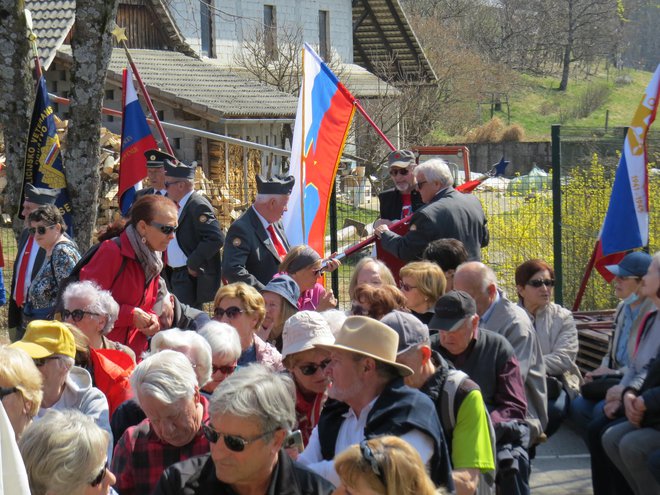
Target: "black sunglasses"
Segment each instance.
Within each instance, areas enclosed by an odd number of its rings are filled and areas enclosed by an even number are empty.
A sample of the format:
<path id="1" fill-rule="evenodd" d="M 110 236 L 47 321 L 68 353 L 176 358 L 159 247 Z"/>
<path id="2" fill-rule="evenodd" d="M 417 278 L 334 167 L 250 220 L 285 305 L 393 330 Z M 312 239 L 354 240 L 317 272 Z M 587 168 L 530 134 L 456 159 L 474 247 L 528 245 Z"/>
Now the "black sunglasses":
<path id="1" fill-rule="evenodd" d="M 47 231 L 55 227 L 58 224 L 53 224 L 48 226 L 44 226 L 32 227 L 28 228 L 28 233 L 33 236 L 37 233 L 40 235 L 44 235 Z"/>
<path id="2" fill-rule="evenodd" d="M 174 226 L 162 224 L 154 221 L 152 221 L 149 225 L 159 229 L 163 234 L 168 235 L 172 234 L 172 233 L 176 232 L 178 226 Z"/>
<path id="3" fill-rule="evenodd" d="M 316 363 L 312 363 L 305 365 L 299 366 L 301 373 L 306 376 L 310 376 L 314 375 L 317 371 L 319 369 L 323 370 L 327 367 L 331 360 L 327 359 L 317 364 Z"/>
<path id="4" fill-rule="evenodd" d="M 368 445 L 367 440 L 362 440 L 360 443 L 360 449 L 362 456 L 370 465 L 372 470 L 376 475 L 383 485 L 384 487 L 388 486 L 386 484 L 384 473 L 370 446 Z"/>
<path id="5" fill-rule="evenodd" d="M 242 452 L 248 444 L 252 443 L 266 436 L 275 432 L 276 430 L 269 431 L 251 439 L 245 439 L 238 436 L 219 433 L 213 427 L 208 424 L 202 424 L 202 430 L 205 437 L 209 442 L 214 444 L 218 442 L 219 438 L 222 437 L 225 445 L 230 451 L 237 452 Z"/>
<path id="6" fill-rule="evenodd" d="M 410 169 L 406 168 L 393 168 L 395 169 L 390 169 L 389 174 L 392 176 L 396 176 L 397 174 L 403 176 L 409 175 L 408 174 Z"/>
<path id="7" fill-rule="evenodd" d="M 105 477 L 108 467 L 108 462 L 106 461 L 102 469 L 99 473 L 90 483 L 91 487 L 96 487 L 102 483 Z"/>
<path id="8" fill-rule="evenodd" d="M 36 367 L 41 367 L 48 363 L 50 361 L 59 359 L 59 356 L 49 356 L 51 357 L 39 358 L 34 358 L 33 361 Z"/>
<path id="9" fill-rule="evenodd" d="M 553 287 L 555 284 L 555 280 L 549 279 L 534 279 L 536 280 L 531 280 L 527 282 L 527 285 L 529 285 L 535 288 L 539 288 L 544 285 L 547 287 Z"/>
<path id="10" fill-rule="evenodd" d="M 228 319 L 232 319 L 236 318 L 240 314 L 245 311 L 235 306 L 231 306 L 225 309 L 219 307 L 214 309 L 214 316 L 220 318 L 226 315 Z"/>
<path id="11" fill-rule="evenodd" d="M 229 375 L 233 373 L 236 369 L 238 365 L 231 365 L 217 366 L 213 365 L 212 368 L 212 374 L 214 374 L 218 372 L 219 371 L 225 375 Z"/>
<path id="12" fill-rule="evenodd" d="M 70 317 L 75 322 L 79 322 L 83 319 L 86 314 L 89 315 L 99 316 L 99 314 L 97 313 L 86 311 L 79 309 L 74 310 L 70 311 L 66 309 L 62 311 L 62 318 L 65 320 Z"/>

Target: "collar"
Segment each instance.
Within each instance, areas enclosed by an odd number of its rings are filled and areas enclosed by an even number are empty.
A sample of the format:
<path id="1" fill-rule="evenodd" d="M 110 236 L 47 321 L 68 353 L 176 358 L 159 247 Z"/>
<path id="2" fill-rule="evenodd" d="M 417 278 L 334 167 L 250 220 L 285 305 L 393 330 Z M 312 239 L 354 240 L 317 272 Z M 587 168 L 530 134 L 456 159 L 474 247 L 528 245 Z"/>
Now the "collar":
<path id="1" fill-rule="evenodd" d="M 253 209 L 253 210 L 259 220 L 265 229 L 267 229 L 270 224 L 258 211 L 254 206 Z"/>
<path id="2" fill-rule="evenodd" d="M 492 314 L 496 305 L 501 299 L 501 297 L 499 289 L 496 292 L 496 296 L 494 300 L 489 307 L 480 318 L 482 322 L 486 323 Z"/>
<path id="3" fill-rule="evenodd" d="M 348 411 L 342 415 L 347 419 L 353 417 L 358 421 L 362 418 L 366 418 L 372 410 L 375 403 L 379 396 L 377 396 L 364 407 L 359 415 L 356 415 L 352 407 L 349 407 Z"/>
<path id="4" fill-rule="evenodd" d="M 447 187 L 442 188 L 435 194 L 431 200 L 431 202 L 433 202 L 440 198 L 442 196 L 447 192 L 450 190 L 451 186 L 447 186 Z"/>
<path id="5" fill-rule="evenodd" d="M 181 212 L 184 208 L 190 197 L 194 192 L 194 190 L 193 190 L 188 193 L 178 202 L 179 208 L 179 212 Z"/>

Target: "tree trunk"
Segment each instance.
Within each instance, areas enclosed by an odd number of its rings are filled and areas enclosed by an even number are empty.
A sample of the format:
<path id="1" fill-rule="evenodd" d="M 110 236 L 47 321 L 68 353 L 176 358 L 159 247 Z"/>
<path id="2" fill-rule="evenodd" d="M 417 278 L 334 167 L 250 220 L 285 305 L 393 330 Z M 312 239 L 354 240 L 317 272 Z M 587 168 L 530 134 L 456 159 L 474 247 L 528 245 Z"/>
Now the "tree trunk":
<path id="1" fill-rule="evenodd" d="M 100 178 L 99 169 L 99 152 L 101 121 L 101 114 L 106 76 L 112 50 L 111 32 L 114 27 L 118 0 L 76 0 L 76 22 L 71 42 L 73 61 L 71 76 L 71 97 L 70 116 L 65 155 L 66 175 L 73 211 L 76 240 L 82 251 L 90 245 L 96 221 Z"/>
<path id="2" fill-rule="evenodd" d="M 31 53 L 24 14 L 24 2 L 20 0 L 0 0 L 0 68 L 0 110 L 0 123 L 4 136 L 8 182 L 1 210 L 15 216 L 20 210 L 20 188 L 22 184 L 27 137 L 31 116 L 35 91 L 35 85 L 31 71 Z"/>
<path id="3" fill-rule="evenodd" d="M 562 77 L 559 88 L 560 91 L 565 91 L 568 85 L 570 66 L 575 34 L 575 29 L 573 15 L 573 10 L 574 4 L 573 0 L 568 0 L 567 25 L 567 31 L 566 46 L 565 44 L 562 65 Z"/>

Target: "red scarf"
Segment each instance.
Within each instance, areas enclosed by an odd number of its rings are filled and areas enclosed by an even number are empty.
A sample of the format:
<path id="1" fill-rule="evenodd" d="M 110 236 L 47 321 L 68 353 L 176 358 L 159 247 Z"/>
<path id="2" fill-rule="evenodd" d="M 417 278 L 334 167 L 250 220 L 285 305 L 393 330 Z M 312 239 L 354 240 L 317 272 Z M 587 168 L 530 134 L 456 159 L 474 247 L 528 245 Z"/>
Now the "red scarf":
<path id="1" fill-rule="evenodd" d="M 308 442 L 314 427 L 318 422 L 322 408 L 327 398 L 327 392 L 316 394 L 311 402 L 307 400 L 301 392 L 298 386 L 296 386 L 296 414 L 298 422 L 298 427 L 302 434 L 305 447 Z"/>

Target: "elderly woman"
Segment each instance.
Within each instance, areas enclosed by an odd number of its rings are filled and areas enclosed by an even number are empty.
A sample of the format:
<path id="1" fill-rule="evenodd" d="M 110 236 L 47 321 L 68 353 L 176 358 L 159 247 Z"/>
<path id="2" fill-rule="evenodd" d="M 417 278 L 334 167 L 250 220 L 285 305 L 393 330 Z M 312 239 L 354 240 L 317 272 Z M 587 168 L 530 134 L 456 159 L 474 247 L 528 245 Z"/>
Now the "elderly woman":
<path id="1" fill-rule="evenodd" d="M 266 308 L 266 314 L 259 333 L 258 334 L 263 340 L 273 345 L 281 352 L 282 347 L 282 332 L 284 324 L 287 319 L 298 311 L 298 302 L 300 295 L 300 289 L 294 279 L 287 275 L 277 275 L 266 286 L 262 292 Z"/>
<path id="2" fill-rule="evenodd" d="M 214 320 L 227 323 L 237 330 L 240 340 L 242 353 L 238 360 L 238 365 L 242 366 L 255 362 L 263 364 L 274 370 L 278 371 L 282 369 L 281 356 L 277 349 L 265 342 L 254 333 L 260 328 L 265 316 L 265 305 L 264 298 L 252 287 L 242 282 L 238 282 L 221 287 L 216 294 L 214 301 Z"/>
<path id="3" fill-rule="evenodd" d="M 62 317 L 65 322 L 75 325 L 87 338 L 90 347 L 94 349 L 113 349 L 121 351 L 129 355 L 135 363 L 136 358 L 135 354 L 131 348 L 120 343 L 112 341 L 105 336 L 112 330 L 119 313 L 119 306 L 109 291 L 103 290 L 92 281 L 73 282 L 66 287 L 62 295 Z"/>
<path id="4" fill-rule="evenodd" d="M 406 264 L 400 271 L 399 276 L 401 281 L 399 286 L 405 297 L 406 301 L 406 306 L 412 314 L 425 324 L 429 323 L 434 313 L 433 309 L 437 300 L 444 294 L 446 285 L 446 280 L 442 269 L 434 263 L 427 261 L 417 261 Z"/>
<path id="5" fill-rule="evenodd" d="M 322 408 L 327 398 L 327 388 L 329 384 L 329 379 L 324 372 L 325 368 L 330 361 L 330 352 L 324 349 L 315 348 L 315 345 L 333 345 L 335 340 L 328 324 L 321 314 L 311 311 L 302 311 L 288 319 L 284 326 L 282 355 L 284 365 L 293 378 L 296 386 L 296 414 L 298 422 L 298 428 L 302 433 L 304 445 L 307 445 L 311 432 L 318 422 Z"/>
<path id="6" fill-rule="evenodd" d="M 174 236 L 178 223 L 178 207 L 170 199 L 157 195 L 147 195 L 136 201 L 131 208 L 129 223 L 119 237 L 104 241 L 88 264 L 81 269 L 80 280 L 91 280 L 97 283 L 101 288 L 109 291 L 120 306 L 118 318 L 108 336 L 112 340 L 129 346 L 139 359 L 148 346 L 148 338 L 153 336 L 160 329 L 158 315 L 152 310 L 158 295 L 159 275 L 163 267 L 161 256 Z"/>
<path id="7" fill-rule="evenodd" d="M 380 260 L 364 257 L 355 266 L 349 284 L 349 295 L 352 300 L 355 300 L 354 294 L 355 290 L 358 285 L 368 284 L 375 287 L 386 285 L 397 286 L 392 274 L 388 267 Z"/>
<path id="8" fill-rule="evenodd" d="M 19 443 L 19 447 L 26 467 L 32 495 L 76 495 L 109 494 L 111 486 L 115 483 L 115 476 L 108 468 L 106 453 L 109 442 L 108 434 L 97 426 L 89 417 L 77 411 L 67 410 L 63 411 L 50 411 L 39 421 L 27 428 Z"/>
<path id="9" fill-rule="evenodd" d="M 25 428 L 38 413 L 42 398 L 42 377 L 32 359 L 26 353 L 19 349 L 3 346 L 0 350 L 0 385 L 6 393 L 1 400 L 13 429 L 16 440 L 20 438 Z"/>
<path id="10" fill-rule="evenodd" d="M 211 347 L 205 338 L 195 332 L 189 331 L 185 331 L 175 328 L 161 331 L 152 338 L 150 346 L 151 351 L 150 354 L 155 354 L 167 349 L 179 352 L 185 355 L 193 366 L 200 390 L 211 378 Z"/>
<path id="11" fill-rule="evenodd" d="M 575 395 L 579 389 L 581 375 L 575 361 L 578 349 L 578 336 L 576 326 L 570 311 L 552 302 L 552 288 L 555 282 L 553 268 L 543 260 L 531 259 L 518 266 L 515 273 L 515 281 L 520 304 L 527 312 L 532 320 L 543 355 L 548 385 L 548 425 L 545 432 L 547 436 L 552 435 L 559 427 L 567 414 L 570 401 L 569 394 Z"/>
<path id="12" fill-rule="evenodd" d="M 239 337 L 237 331 L 229 324 L 212 321 L 203 326 L 199 333 L 199 335 L 206 339 L 211 348 L 212 362 L 212 369 L 211 378 L 202 388 L 202 392 L 211 395 L 217 386 L 235 371 L 237 367 L 237 361 L 241 354 L 241 346 Z"/>
<path id="13" fill-rule="evenodd" d="M 337 270 L 339 262 L 333 259 L 323 260 L 315 250 L 305 245 L 300 245 L 291 249 L 287 254 L 280 265 L 280 272 L 289 275 L 298 285 L 301 295 L 298 301 L 298 310 L 314 310 L 321 311 L 335 307 L 337 302 L 331 290 L 327 290 L 317 281 L 323 272 Z"/>
<path id="14" fill-rule="evenodd" d="M 69 275 L 79 259 L 80 255 L 74 243 L 65 236 L 66 227 L 62 215 L 57 207 L 53 205 L 44 205 L 33 211 L 28 217 L 29 225 L 29 232 L 34 238 L 39 247 L 45 250 L 46 257 L 38 272 L 33 278 L 28 290 L 27 298 L 22 310 L 22 328 L 26 327 L 29 322 L 35 319 L 48 319 L 52 316 L 57 301 L 60 283 Z"/>
<path id="15" fill-rule="evenodd" d="M 367 316 L 379 320 L 385 315 L 395 310 L 407 311 L 405 307 L 406 302 L 405 297 L 401 291 L 394 286 L 390 286 L 374 287 L 368 284 L 358 285 L 354 292 L 355 297 L 352 304 L 351 313 L 354 316 Z"/>

